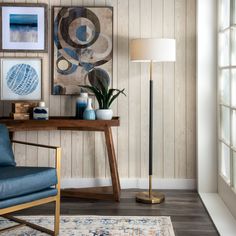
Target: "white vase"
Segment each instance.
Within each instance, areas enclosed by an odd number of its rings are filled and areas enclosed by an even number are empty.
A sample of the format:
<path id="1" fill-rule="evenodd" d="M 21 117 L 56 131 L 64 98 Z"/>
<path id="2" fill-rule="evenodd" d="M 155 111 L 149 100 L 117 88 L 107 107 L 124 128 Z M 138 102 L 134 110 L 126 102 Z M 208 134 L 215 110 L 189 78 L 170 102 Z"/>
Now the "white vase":
<path id="1" fill-rule="evenodd" d="M 113 111 L 110 109 L 97 109 L 96 112 L 96 116 L 98 120 L 111 120 L 113 115 Z"/>

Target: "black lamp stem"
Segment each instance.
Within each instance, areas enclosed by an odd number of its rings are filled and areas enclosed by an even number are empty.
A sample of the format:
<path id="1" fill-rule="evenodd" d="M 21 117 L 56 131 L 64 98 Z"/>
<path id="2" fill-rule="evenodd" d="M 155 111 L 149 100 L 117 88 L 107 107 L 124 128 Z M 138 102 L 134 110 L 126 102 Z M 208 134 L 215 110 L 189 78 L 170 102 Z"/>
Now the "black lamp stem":
<path id="1" fill-rule="evenodd" d="M 153 62 L 151 60 L 150 65 L 150 89 L 149 94 L 150 98 L 149 103 L 149 194 L 151 197 L 152 191 L 152 184 L 153 160 L 153 87 L 152 70 L 152 64 Z"/>

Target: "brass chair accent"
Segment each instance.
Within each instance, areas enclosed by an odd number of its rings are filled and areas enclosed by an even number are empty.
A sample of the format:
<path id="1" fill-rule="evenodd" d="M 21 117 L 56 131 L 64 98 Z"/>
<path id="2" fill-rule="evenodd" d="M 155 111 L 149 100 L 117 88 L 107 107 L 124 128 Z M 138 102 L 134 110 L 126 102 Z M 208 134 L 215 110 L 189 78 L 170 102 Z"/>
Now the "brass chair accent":
<path id="1" fill-rule="evenodd" d="M 19 223 L 17 225 L 10 227 L 5 228 L 0 230 L 0 234 L 4 231 L 12 230 L 19 227 L 23 226 L 27 226 L 45 233 L 55 236 L 59 234 L 60 211 L 60 167 L 61 153 L 61 149 L 60 147 L 44 145 L 26 142 L 12 140 L 11 142 L 16 144 L 25 145 L 29 145 L 42 148 L 47 148 L 55 150 L 55 166 L 57 178 L 57 184 L 54 186 L 57 191 L 56 195 L 42 198 L 35 200 L 16 205 L 11 206 L 4 208 L 0 208 L 0 216 L 8 219 L 17 223 Z M 45 228 L 18 218 L 8 215 L 11 213 L 28 208 L 45 204 L 49 203 L 51 202 L 55 202 L 54 223 L 54 231 Z M 1 196 L 1 191 L 0 194 Z"/>

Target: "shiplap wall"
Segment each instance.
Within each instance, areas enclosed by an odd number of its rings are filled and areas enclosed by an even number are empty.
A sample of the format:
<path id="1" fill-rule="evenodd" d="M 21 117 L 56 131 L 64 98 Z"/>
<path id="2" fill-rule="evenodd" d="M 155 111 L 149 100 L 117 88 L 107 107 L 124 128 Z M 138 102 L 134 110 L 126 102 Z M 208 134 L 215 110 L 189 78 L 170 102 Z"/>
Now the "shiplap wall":
<path id="1" fill-rule="evenodd" d="M 147 177 L 148 171 L 148 139 L 149 65 L 130 62 L 129 57 L 129 43 L 131 38 L 150 37 L 162 37 L 177 38 L 177 56 L 176 63 L 166 63 L 154 64 L 153 74 L 154 82 L 154 176 L 160 178 L 171 178 L 194 179 L 196 164 L 196 148 L 195 129 L 196 121 L 195 90 L 196 70 L 195 66 L 196 48 L 196 0 L 47 0 L 38 0 L 31 1 L 9 0 L 5 2 L 23 2 L 48 3 L 50 11 L 52 5 L 97 6 L 114 6 L 114 29 L 113 86 L 126 89 L 127 97 L 121 96 L 113 106 L 114 114 L 121 116 L 121 127 L 113 129 L 114 140 L 118 161 L 120 178 L 132 178 Z M 108 164 L 106 157 L 106 150 L 104 146 L 104 138 L 102 134 L 90 132 L 60 131 L 43 131 L 41 132 L 19 132 L 15 134 L 15 139 L 45 144 L 58 145 L 62 146 L 62 177 L 69 178 L 102 178 L 109 177 Z M 1 53 L 0 57 L 41 57 L 43 61 L 43 99 L 50 108 L 50 115 L 55 116 L 73 115 L 75 111 L 75 97 L 67 96 L 51 96 L 50 91 L 50 53 Z M 53 165 L 52 151 L 16 145 L 15 150 L 17 162 L 21 165 Z M 11 109 L 9 102 L 0 102 L 0 115 L 8 115 Z M 49 48 L 51 44 L 50 33 L 49 34 Z"/>

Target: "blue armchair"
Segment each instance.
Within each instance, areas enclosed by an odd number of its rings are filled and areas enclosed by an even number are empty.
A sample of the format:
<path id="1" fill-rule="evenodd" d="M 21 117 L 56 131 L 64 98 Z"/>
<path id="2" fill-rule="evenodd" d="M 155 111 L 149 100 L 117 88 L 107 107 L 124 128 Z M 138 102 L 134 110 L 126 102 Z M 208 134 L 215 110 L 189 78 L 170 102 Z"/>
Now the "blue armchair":
<path id="1" fill-rule="evenodd" d="M 35 229 L 46 233 L 50 235 L 59 235 L 60 207 L 60 166 L 61 148 L 57 147 L 16 141 L 10 141 L 8 129 L 5 125 L 0 124 L 0 216 L 14 221 L 18 223 L 17 227 L 25 225 Z M 12 142 L 21 145 L 30 145 L 45 148 L 50 148 L 55 150 L 55 168 L 45 167 L 18 167 L 15 162 L 12 147 Z M 17 218 L 10 215 L 9 214 L 20 210 L 44 204 L 51 202 L 55 202 L 54 231 L 45 228 Z M 0 229 L 0 233 L 6 230 L 12 230 L 17 226 L 13 226 L 4 229 Z"/>

